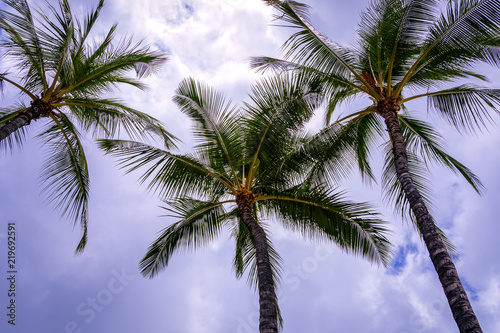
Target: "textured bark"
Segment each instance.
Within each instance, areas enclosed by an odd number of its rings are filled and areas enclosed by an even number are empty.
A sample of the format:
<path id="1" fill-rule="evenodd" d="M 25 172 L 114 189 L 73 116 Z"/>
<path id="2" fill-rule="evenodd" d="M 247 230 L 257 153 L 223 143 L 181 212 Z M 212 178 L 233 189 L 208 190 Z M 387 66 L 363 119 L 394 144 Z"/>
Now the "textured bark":
<path id="1" fill-rule="evenodd" d="M 29 109 L 17 115 L 14 119 L 10 121 L 5 125 L 0 128 L 0 142 L 16 131 L 25 126 L 29 125 L 31 121 L 36 120 L 42 117 L 46 117 L 52 109 L 49 103 L 42 102 L 41 100 L 36 100 L 38 101 L 34 101 Z"/>
<path id="2" fill-rule="evenodd" d="M 431 259 L 445 293 L 454 318 L 461 333 L 478 333 L 482 332 L 479 323 L 468 299 L 467 295 L 459 278 L 458 274 L 445 245 L 442 240 L 423 200 L 421 195 L 412 180 L 408 170 L 408 163 L 407 154 L 402 131 L 397 116 L 399 109 L 399 105 L 392 101 L 380 101 L 377 106 L 378 113 L 383 117 L 392 140 L 397 176 L 402 186 L 405 195 L 415 216 Z"/>
<path id="3" fill-rule="evenodd" d="M 263 228 L 257 223 L 252 214 L 252 206 L 255 197 L 250 191 L 243 189 L 238 195 L 236 199 L 238 207 L 239 214 L 244 223 L 249 230 L 255 243 L 256 249 L 256 254 L 258 281 L 259 301 L 260 308 L 259 329 L 260 333 L 278 333 L 277 310 L 276 297 L 272 274 L 271 266 L 269 257 L 266 234 Z"/>

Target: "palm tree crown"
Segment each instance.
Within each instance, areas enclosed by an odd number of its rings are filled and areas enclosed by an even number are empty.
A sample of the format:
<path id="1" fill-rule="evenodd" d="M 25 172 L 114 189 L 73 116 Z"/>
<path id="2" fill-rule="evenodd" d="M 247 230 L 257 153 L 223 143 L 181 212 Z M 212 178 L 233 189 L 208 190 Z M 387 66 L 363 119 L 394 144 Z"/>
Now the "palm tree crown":
<path id="1" fill-rule="evenodd" d="M 297 31 L 284 44 L 285 58 L 256 57 L 252 59 L 252 66 L 260 70 L 290 71 L 303 73 L 320 81 L 328 101 L 326 117 L 328 123 L 337 106 L 357 96 L 366 96 L 372 101 L 366 108 L 337 120 L 344 125 L 345 136 L 350 136 L 362 175 L 368 180 L 374 177 L 369 162 L 371 149 L 380 137 L 388 140 L 383 184 L 389 198 L 394 200 L 398 208 L 409 207 L 427 246 L 461 332 L 477 332 L 481 331 L 450 257 L 427 208 L 429 204 L 424 175 L 427 161 L 436 161 L 460 174 L 479 192 L 483 186 L 474 174 L 442 149 L 441 138 L 431 125 L 410 115 L 405 108 L 405 102 L 426 97 L 430 108 L 460 130 L 473 131 L 481 128 L 491 119 L 491 111 L 498 113 L 500 90 L 455 82 L 460 79 L 476 79 L 486 81 L 485 77 L 472 69 L 476 63 L 485 62 L 496 66 L 500 65 L 500 0 L 464 0 L 450 1 L 426 0 L 375 0 L 362 15 L 359 30 L 359 42 L 357 48 L 347 48 L 331 41 L 311 25 L 308 15 L 308 6 L 294 1 L 269 0 L 265 2 L 280 11 L 276 18 Z"/>
<path id="2" fill-rule="evenodd" d="M 82 21 L 74 17 L 67 0 L 59 0 L 59 9 L 47 4 L 50 15 L 38 11 L 33 14 L 26 0 L 2 0 L 9 10 L 0 10 L 1 46 L 4 52 L 4 60 L 16 71 L 17 76 L 9 72 L 0 73 L 0 83 L 11 85 L 21 93 L 21 99 L 13 106 L 0 108 L 0 148 L 7 150 L 24 141 L 26 128 L 32 120 L 45 119 L 43 132 L 39 135 L 48 149 L 48 157 L 43 168 L 44 189 L 49 197 L 62 212 L 82 228 L 83 235 L 76 252 L 83 250 L 87 237 L 89 179 L 87 163 L 81 140 L 82 133 L 108 137 L 115 135 L 121 128 L 134 137 L 142 137 L 150 135 L 159 135 L 167 145 L 172 145 L 172 139 L 156 119 L 122 104 L 119 100 L 101 97 L 122 82 L 142 89 L 144 84 L 125 75 L 129 70 L 135 69 L 139 77 L 152 73 L 156 67 L 167 60 L 162 53 L 132 44 L 130 39 L 123 39 L 117 45 L 113 45 L 116 24 L 99 41 L 91 38 L 92 30 L 104 4 L 103 0 L 99 1 L 97 8 L 89 13 Z"/>
<path id="3" fill-rule="evenodd" d="M 173 100 L 194 122 L 194 134 L 198 143 L 191 154 L 176 154 L 138 142 L 119 140 L 101 140 L 100 145 L 105 151 L 119 157 L 122 165 L 130 171 L 148 165 L 140 181 L 148 181 L 148 187 L 166 200 L 178 221 L 163 230 L 157 240 L 153 242 L 140 265 L 144 276 L 152 277 L 167 266 L 173 253 L 180 248 L 194 248 L 211 241 L 225 228 L 231 230 L 236 242 L 236 251 L 233 264 L 238 277 L 250 266 L 249 281 L 258 285 L 261 310 L 260 332 L 277 332 L 277 303 L 274 287 L 279 274 L 279 257 L 267 236 L 264 219 L 274 217 L 287 228 L 298 231 L 309 237 L 333 242 L 346 252 L 360 255 L 374 262 L 388 263 L 390 248 L 383 223 L 367 204 L 346 201 L 342 192 L 336 192 L 321 184 L 325 181 L 341 177 L 345 171 L 342 164 L 335 161 L 342 161 L 343 147 L 333 147 L 304 132 L 304 126 L 319 102 L 317 85 L 301 82 L 300 78 L 268 79 L 255 86 L 250 103 L 238 109 L 212 89 L 191 79 L 183 80 Z M 322 164 L 316 163 L 319 159 L 325 160 Z"/>

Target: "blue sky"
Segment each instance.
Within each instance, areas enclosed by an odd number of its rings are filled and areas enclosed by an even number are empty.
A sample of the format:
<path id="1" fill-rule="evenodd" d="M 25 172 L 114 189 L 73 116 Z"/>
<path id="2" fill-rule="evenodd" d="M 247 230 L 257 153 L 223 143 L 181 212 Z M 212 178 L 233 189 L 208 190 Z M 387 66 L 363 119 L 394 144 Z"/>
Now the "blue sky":
<path id="1" fill-rule="evenodd" d="M 15 221 L 18 232 L 17 324 L 14 328 L 6 322 L 7 282 L 4 277 L 0 281 L 0 331 L 49 333 L 86 332 L 240 333 L 257 332 L 258 296 L 246 283 L 246 276 L 237 281 L 231 267 L 234 246 L 227 233 L 222 234 L 217 241 L 196 252 L 179 253 L 163 273 L 151 280 L 140 277 L 138 263 L 158 231 L 174 221 L 162 216 L 161 202 L 137 183 L 138 174 L 125 174 L 115 166 L 115 161 L 99 152 L 90 139 L 86 141 L 91 177 L 89 244 L 81 256 L 72 255 L 81 234 L 43 201 L 38 178 L 44 157 L 40 142 L 34 138 L 39 128 L 37 124 L 24 148 L 0 159 L 0 276 L 6 276 L 6 231 L 8 221 Z M 380 186 L 364 187 L 360 180 L 354 177 L 345 185 L 352 199 L 370 201 L 378 205 L 393 229 L 391 240 L 396 246 L 394 264 L 388 269 L 375 266 L 359 258 L 351 257 L 325 244 L 316 244 L 275 226 L 271 227 L 271 237 L 284 262 L 284 273 L 279 293 L 285 333 L 315 332 L 451 333 L 457 330 L 426 251 L 411 225 L 402 221 L 384 206 Z M 118 94 L 131 105 L 164 121 L 168 129 L 186 143 L 180 148 L 187 151 L 191 143 L 189 121 L 173 105 L 171 98 L 179 82 L 188 75 L 207 82 L 237 102 L 245 100 L 252 84 L 259 76 L 248 68 L 248 57 L 262 55 L 276 56 L 290 31 L 271 26 L 272 11 L 256 0 L 181 1 L 177 0 L 107 0 L 96 31 L 103 31 L 118 21 L 120 34 L 129 34 L 169 53 L 170 60 L 156 75 L 146 79 L 150 88 L 146 93 L 123 87 Z M 484 332 L 500 332 L 500 262 L 496 256 L 500 251 L 498 214 L 496 210 L 500 196 L 499 154 L 500 136 L 497 126 L 490 126 L 490 131 L 474 136 L 462 136 L 438 119 L 430 117 L 448 143 L 448 151 L 475 172 L 488 189 L 481 198 L 457 176 L 439 167 L 431 167 L 435 199 L 434 216 L 459 250 L 458 268 Z M 353 44 L 360 11 L 368 5 L 368 0 L 337 1 L 310 1 L 312 20 L 316 27 L 333 40 L 345 45 Z M 483 68 L 495 88 L 500 84 L 500 69 Z M 75 9 L 96 6 L 96 1 L 70 1 Z M 427 116 L 425 103 L 414 103 L 408 108 Z M 12 97 L 8 90 L 0 103 L 7 104 Z M 322 120 L 317 116 L 311 126 L 318 127 Z M 355 105 L 340 112 L 357 111 Z"/>

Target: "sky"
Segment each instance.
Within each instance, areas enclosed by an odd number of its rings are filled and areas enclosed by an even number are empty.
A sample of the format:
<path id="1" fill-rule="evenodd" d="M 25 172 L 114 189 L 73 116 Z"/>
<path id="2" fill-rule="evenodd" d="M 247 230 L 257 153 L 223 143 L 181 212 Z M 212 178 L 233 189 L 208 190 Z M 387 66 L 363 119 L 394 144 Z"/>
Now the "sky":
<path id="1" fill-rule="evenodd" d="M 35 124 L 24 147 L 0 158 L 0 332 L 67 333 L 141 332 L 186 333 L 246 333 L 258 331 L 258 294 L 246 283 L 246 276 L 237 281 L 231 267 L 234 245 L 227 231 L 205 248 L 177 254 L 166 269 L 154 279 L 143 278 L 138 271 L 138 263 L 158 232 L 175 220 L 163 217 L 162 202 L 137 182 L 139 174 L 126 174 L 116 166 L 116 162 L 98 150 L 90 138 L 85 140 L 91 180 L 89 242 L 82 256 L 73 254 L 80 237 L 79 230 L 63 219 L 43 199 L 39 177 L 44 158 L 43 146 L 35 137 L 41 124 Z M 367 188 L 354 175 L 344 186 L 353 200 L 369 201 L 378 206 L 392 229 L 390 240 L 395 245 L 394 258 L 389 268 L 373 265 L 361 258 L 349 256 L 329 244 L 310 242 L 271 221 L 270 237 L 283 259 L 283 278 L 278 292 L 285 333 L 317 332 L 452 333 L 457 329 L 427 252 L 412 226 L 395 216 L 383 201 L 380 185 Z M 142 0 L 107 0 L 95 31 L 104 31 L 117 21 L 119 34 L 127 34 L 169 54 L 169 60 L 157 74 L 144 80 L 150 88 L 146 93 L 122 86 L 116 94 L 130 105 L 160 119 L 170 131 L 184 141 L 181 150 L 188 151 L 192 142 L 189 120 L 178 111 L 170 99 L 182 78 L 192 77 L 210 84 L 236 102 L 245 101 L 252 85 L 259 77 L 248 65 L 249 56 L 277 56 L 290 31 L 272 25 L 272 11 L 257 0 Z M 435 203 L 433 213 L 438 223 L 458 249 L 459 255 L 456 265 L 484 332 L 500 332 L 500 249 L 497 205 L 500 197 L 499 153 L 500 133 L 494 124 L 482 134 L 464 136 L 427 112 L 425 102 L 407 106 L 434 123 L 448 144 L 448 152 L 474 171 L 487 187 L 486 193 L 479 197 L 461 178 L 435 165 L 430 168 Z M 332 40 L 344 45 L 353 45 L 361 11 L 369 4 L 369 0 L 334 1 L 310 0 L 312 23 Z M 7 235 L 9 222 L 16 228 L 16 326 L 8 324 L 10 276 L 7 266 Z M 500 83 L 500 69 L 480 68 L 496 88 Z M 97 1 L 70 1 L 76 12 L 94 7 Z M 7 90 L 0 103 L 8 104 L 13 98 Z M 311 127 L 319 127 L 320 116 L 314 118 Z M 340 112 L 357 111 L 354 104 Z"/>

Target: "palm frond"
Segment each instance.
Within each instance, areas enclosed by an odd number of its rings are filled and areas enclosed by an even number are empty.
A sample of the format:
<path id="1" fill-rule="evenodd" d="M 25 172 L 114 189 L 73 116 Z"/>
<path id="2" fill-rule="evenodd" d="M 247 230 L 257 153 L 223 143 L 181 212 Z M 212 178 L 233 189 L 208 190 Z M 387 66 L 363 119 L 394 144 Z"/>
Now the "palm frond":
<path id="1" fill-rule="evenodd" d="M 259 209 L 272 216 L 276 216 L 285 227 L 301 232 L 305 236 L 317 240 L 331 241 L 349 254 L 360 255 L 373 262 L 388 265 L 391 251 L 391 246 L 386 237 L 388 230 L 384 227 L 384 223 L 367 203 L 356 203 L 345 200 L 343 193 L 336 193 L 324 187 L 317 186 L 313 189 L 306 189 L 299 186 L 275 195 L 265 195 L 257 198 Z"/>
<path id="2" fill-rule="evenodd" d="M 245 142 L 247 146 L 245 155 L 251 160 L 249 168 L 248 181 L 253 180 L 257 164 L 261 173 L 272 173 L 279 168 L 280 161 L 289 151 L 287 146 L 282 143 L 289 142 L 294 133 L 301 130 L 312 115 L 315 109 L 321 102 L 321 88 L 316 80 L 308 81 L 302 76 L 295 76 L 289 75 L 276 77 L 259 82 L 252 90 L 252 104 L 246 104 L 245 111 L 245 121 L 243 125 L 247 134 Z"/>
<path id="3" fill-rule="evenodd" d="M 46 53 L 42 46 L 42 42 L 39 37 L 39 32 L 36 27 L 34 18 L 26 0 L 2 0 L 5 4 L 13 10 L 13 13 L 6 10 L 0 10 L 0 27 L 4 33 L 5 39 L 2 43 L 8 56 L 12 56 L 17 62 L 17 67 L 23 71 L 25 75 L 23 75 L 25 84 L 31 87 L 41 87 L 46 88 L 48 84 L 46 78 L 45 61 L 44 57 Z"/>
<path id="4" fill-rule="evenodd" d="M 259 72 L 265 72 L 270 71 L 276 74 L 281 74 L 285 72 L 292 72 L 297 75 L 310 76 L 320 78 L 322 82 L 322 89 L 326 92 L 330 90 L 335 91 L 339 88 L 357 88 L 361 90 L 364 88 L 356 85 L 351 79 L 332 73 L 327 73 L 312 67 L 305 66 L 298 63 L 280 59 L 268 57 L 251 57 L 250 62 L 250 67 L 255 69 Z"/>
<path id="5" fill-rule="evenodd" d="M 256 69 L 257 73 L 266 73 L 268 70 L 275 74 L 280 74 L 284 72 L 291 71 L 295 71 L 303 67 L 299 64 L 292 62 L 280 59 L 269 57 L 263 56 L 258 57 L 250 57 L 250 68 Z"/>
<path id="6" fill-rule="evenodd" d="M 492 122 L 491 110 L 499 114 L 500 98 L 500 89 L 490 89 L 468 85 L 462 85 L 450 89 L 429 93 L 427 94 L 428 100 L 428 106 L 435 111 L 458 129 L 473 132 L 477 129 L 481 129 L 485 127 L 488 122 Z"/>
<path id="7" fill-rule="evenodd" d="M 399 81 L 404 75 L 410 62 L 419 51 L 418 45 L 422 37 L 426 35 L 431 24 L 435 21 L 438 4 L 435 0 L 384 0 L 373 2 L 367 10 L 363 13 L 359 29 L 359 33 L 362 52 L 361 59 L 364 70 L 368 72 L 373 71 L 379 84 L 386 82 L 389 87 L 393 81 Z"/>
<path id="8" fill-rule="evenodd" d="M 313 67 L 304 66 L 297 63 L 279 59 L 267 57 L 252 57 L 250 66 L 257 69 L 258 72 L 263 72 L 270 70 L 277 74 L 282 74 L 288 72 L 301 76 L 310 78 L 311 82 L 317 81 L 321 83 L 321 91 L 328 101 L 328 107 L 325 116 L 325 124 L 329 124 L 332 115 L 337 106 L 353 97 L 358 93 L 366 91 L 364 87 L 356 84 L 356 82 L 348 78 L 332 73 L 325 73 Z"/>
<path id="9" fill-rule="evenodd" d="M 60 76 L 60 81 L 64 83 L 61 88 L 77 84 L 78 81 L 96 68 L 102 60 L 113 56 L 110 52 L 112 52 L 111 47 L 115 34 L 117 28 L 117 24 L 114 24 L 103 38 L 98 41 L 93 41 L 93 45 L 86 41 L 88 37 L 82 36 L 83 39 L 75 38 L 74 42 L 75 47 L 72 51 L 73 66 L 65 68 L 65 69 Z M 142 84 L 129 79 L 131 81 L 128 83 L 140 89 L 144 88 Z M 115 79 L 120 80 L 119 75 Z"/>
<path id="10" fill-rule="evenodd" d="M 498 41 L 498 32 L 500 28 L 500 15 L 498 15 L 499 0 L 467 0 L 465 1 L 449 1 L 446 9 L 434 23 L 430 29 L 426 39 L 423 43 L 420 54 L 402 80 L 396 92 L 399 93 L 408 80 L 419 72 L 430 61 L 434 58 L 444 53 L 451 52 L 467 53 L 468 66 L 478 61 L 490 62 L 496 58 L 488 51 L 491 51 L 491 45 Z M 459 67 L 463 62 L 463 58 L 458 58 L 454 63 Z"/>
<path id="11" fill-rule="evenodd" d="M 411 76 L 406 83 L 405 89 L 420 89 L 424 88 L 430 91 L 430 90 L 441 89 L 442 84 L 458 80 L 464 80 L 477 79 L 483 81 L 488 81 L 487 77 L 483 75 L 471 70 L 470 52 L 459 50 L 461 51 L 443 52 L 438 55 L 421 67 L 415 75 Z"/>
<path id="12" fill-rule="evenodd" d="M 158 194 L 161 198 L 194 196 L 203 197 L 207 196 L 211 197 L 218 193 L 222 193 L 226 190 L 230 191 L 234 189 L 229 180 L 223 178 L 208 166 L 205 165 L 192 156 L 173 154 L 167 151 L 139 142 L 123 140 L 98 140 L 99 147 L 107 153 L 112 155 L 118 158 L 119 164 L 128 173 L 144 167 L 146 168 L 139 180 L 141 183 L 148 182 L 147 188 Z"/>
<path id="13" fill-rule="evenodd" d="M 486 42 L 482 42 L 482 60 L 490 64 L 495 66 L 499 66 L 500 64 L 500 36 L 498 36 L 492 40 Z"/>
<path id="14" fill-rule="evenodd" d="M 75 225 L 79 224 L 83 232 L 82 238 L 76 250 L 77 253 L 81 252 L 86 244 L 87 236 L 88 209 L 89 187 L 90 186 L 88 168 L 84 150 L 80 140 L 80 134 L 71 121 L 65 114 L 61 113 L 52 118 L 56 124 L 51 126 L 39 136 L 44 139 L 45 144 L 48 148 L 48 156 L 44 164 L 40 178 L 44 185 L 43 192 L 47 194 L 49 202 L 55 204 L 56 209 L 61 210 L 63 215 L 74 221 Z"/>
<path id="15" fill-rule="evenodd" d="M 299 63 L 315 69 L 325 73 L 334 74 L 341 76 L 350 80 L 351 76 L 355 76 L 362 82 L 362 77 L 355 71 L 355 63 L 351 51 L 333 42 L 318 31 L 310 24 L 309 19 L 308 6 L 304 4 L 293 1 L 266 1 L 279 11 L 279 15 L 275 15 L 276 19 L 284 22 L 286 27 L 290 27 L 299 30 L 291 36 L 283 46 L 285 53 L 285 57 L 293 62 Z"/>
<path id="16" fill-rule="evenodd" d="M 94 25 L 97 20 L 104 5 L 104 0 L 99 0 L 98 4 L 94 10 L 88 13 L 84 20 L 82 25 L 78 19 L 77 20 L 78 32 L 77 39 L 80 45 L 80 51 L 84 51 L 82 47 L 85 43 Z"/>
<path id="17" fill-rule="evenodd" d="M 166 56 L 162 53 L 158 51 L 152 51 L 145 47 L 140 48 L 140 44 L 133 44 L 132 39 L 128 38 L 124 38 L 116 45 L 108 43 L 107 40 L 111 39 L 113 35 L 108 35 L 108 39 L 102 44 L 106 47 L 101 49 L 97 46 L 98 55 L 91 54 L 86 56 L 84 64 L 75 68 L 74 82 L 65 82 L 64 87 L 58 92 L 57 96 L 61 97 L 69 93 L 75 96 L 90 94 L 91 95 L 97 94 L 109 90 L 115 83 L 127 83 L 142 89 L 144 86 L 136 81 L 126 78 L 124 74 L 131 70 L 135 70 L 139 78 L 153 73 L 162 64 L 167 60 Z"/>
<path id="18" fill-rule="evenodd" d="M 4 87 L 6 82 L 12 85 L 16 88 L 21 92 L 27 95 L 32 100 L 36 100 L 38 96 L 36 96 L 25 87 L 24 87 L 20 84 L 6 77 L 9 73 L 4 73 L 0 74 L 0 92 L 3 92 Z"/>
<path id="19" fill-rule="evenodd" d="M 363 114 L 350 120 L 344 127 L 344 132 L 349 132 L 353 131 L 352 135 L 355 135 L 354 144 L 359 170 L 364 181 L 369 182 L 375 180 L 375 178 L 370 163 L 371 153 L 377 141 L 382 135 L 384 128 L 380 118 L 374 113 L 370 113 L 366 114 Z"/>
<path id="20" fill-rule="evenodd" d="M 282 165 L 279 170 L 280 182 L 285 189 L 295 185 L 302 184 L 302 186 L 309 187 L 321 186 L 326 183 L 336 186 L 349 176 L 356 159 L 354 151 L 355 140 L 354 142 L 353 132 L 347 131 L 337 123 L 329 126 L 312 136 L 305 136 L 294 145 L 294 149 L 281 160 Z M 271 188 L 275 189 L 276 184 L 271 183 Z"/>
<path id="21" fill-rule="evenodd" d="M 301 183 L 310 187 L 327 183 L 336 186 L 349 176 L 354 165 L 358 165 L 364 181 L 368 182 L 376 180 L 370 164 L 371 151 L 384 131 L 379 118 L 373 114 L 373 109 L 369 108 L 353 116 L 345 125 L 338 121 L 303 141 L 295 150 L 285 158 L 280 172 L 284 175 L 290 173 L 292 177 L 299 178 Z M 307 169 L 306 158 L 313 164 L 312 169 Z"/>
<path id="22" fill-rule="evenodd" d="M 498 37 L 498 31 L 500 28 L 500 15 L 498 15 L 498 9 L 500 5 L 500 1 L 496 0 L 469 0 L 467 1 L 460 1 L 448 2 L 447 9 L 436 22 L 430 32 L 427 43 L 432 50 L 440 51 L 450 48 L 457 48 L 474 49 L 479 46 L 478 41 L 486 42 L 492 38 Z"/>
<path id="23" fill-rule="evenodd" d="M 160 138 L 165 146 L 165 148 L 171 149 L 176 147 L 177 138 L 168 132 L 158 120 L 144 113 L 129 107 L 123 104 L 118 100 L 114 99 L 100 99 L 86 97 L 88 98 L 65 98 L 59 103 L 53 105 L 57 107 L 68 107 L 77 118 L 77 120 L 83 130 L 95 137 L 111 137 L 119 135 L 121 130 L 125 130 L 128 136 L 134 139 L 147 139 L 151 137 Z"/>
<path id="24" fill-rule="evenodd" d="M 194 249 L 207 244 L 214 240 L 221 230 L 225 215 L 223 203 L 219 202 L 203 201 L 187 198 L 180 198 L 171 202 L 167 202 L 171 208 L 166 208 L 175 214 L 180 220 L 160 232 L 160 236 L 150 245 L 146 254 L 139 265 L 142 274 L 146 277 L 152 278 L 158 274 L 162 269 L 166 268 L 174 252 L 183 249 Z"/>
<path id="25" fill-rule="evenodd" d="M 422 156 L 425 162 L 434 161 L 446 167 L 459 174 L 480 194 L 484 190 L 484 186 L 475 174 L 461 163 L 446 153 L 443 148 L 443 138 L 428 124 L 420 120 L 415 119 L 405 115 L 399 115 L 401 126 L 405 139 L 407 149 L 420 156 Z"/>
<path id="26" fill-rule="evenodd" d="M 180 84 L 173 99 L 183 113 L 187 114 L 195 123 L 194 136 L 200 144 L 196 147 L 200 154 L 204 154 L 213 169 L 217 170 L 222 174 L 226 168 L 230 168 L 229 178 L 232 178 L 235 184 L 239 183 L 237 174 L 239 164 L 243 157 L 241 122 L 238 116 L 238 109 L 229 102 L 224 99 L 223 95 L 217 92 L 213 89 L 193 79 L 185 79 Z"/>
<path id="27" fill-rule="evenodd" d="M 398 24 L 397 34 L 391 34 L 391 36 L 395 36 L 392 53 L 389 58 L 389 67 L 387 71 L 388 78 L 387 83 L 390 88 L 392 86 L 391 81 L 398 82 L 403 76 L 405 71 L 408 70 L 408 65 L 419 49 L 418 45 L 421 41 L 423 36 L 427 34 L 431 25 L 436 21 L 439 10 L 440 2 L 436 0 L 411 0 L 403 2 L 405 3 L 401 6 L 403 10 L 397 20 Z"/>
<path id="28" fill-rule="evenodd" d="M 347 102 L 352 99 L 357 95 L 361 93 L 361 91 L 355 87 L 350 86 L 344 87 L 339 86 L 336 82 L 331 82 L 331 80 L 326 79 L 324 82 L 324 86 L 328 86 L 335 87 L 335 89 L 329 89 L 330 93 L 324 93 L 328 95 L 327 96 L 328 104 L 326 108 L 325 117 L 325 125 L 331 124 L 331 119 L 334 113 L 342 104 Z M 328 88 L 325 87 L 326 91 Z"/>

